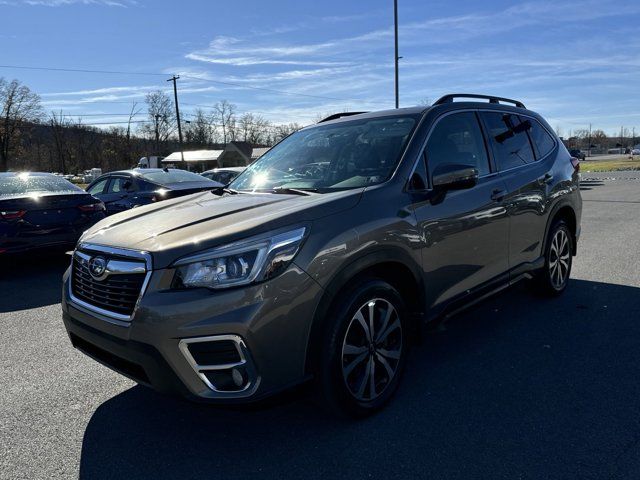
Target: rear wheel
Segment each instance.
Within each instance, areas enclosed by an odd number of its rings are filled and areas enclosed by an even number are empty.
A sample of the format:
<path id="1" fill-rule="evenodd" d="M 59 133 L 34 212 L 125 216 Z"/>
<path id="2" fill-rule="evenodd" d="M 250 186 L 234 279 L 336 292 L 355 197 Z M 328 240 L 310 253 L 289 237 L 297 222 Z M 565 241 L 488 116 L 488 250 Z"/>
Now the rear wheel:
<path id="1" fill-rule="evenodd" d="M 327 317 L 326 329 L 321 350 L 316 381 L 322 403 L 334 412 L 359 417 L 368 415 L 382 408 L 395 393 L 406 361 L 408 337 L 405 305 L 399 293 L 388 283 L 375 279 L 367 279 L 341 296 Z"/>
<path id="2" fill-rule="evenodd" d="M 570 275 L 572 265 L 573 241 L 573 237 L 569 228 L 565 221 L 561 220 L 554 223 L 550 230 L 545 252 L 545 266 L 536 276 L 537 287 L 541 293 L 554 296 L 561 294 L 567 287 Z"/>

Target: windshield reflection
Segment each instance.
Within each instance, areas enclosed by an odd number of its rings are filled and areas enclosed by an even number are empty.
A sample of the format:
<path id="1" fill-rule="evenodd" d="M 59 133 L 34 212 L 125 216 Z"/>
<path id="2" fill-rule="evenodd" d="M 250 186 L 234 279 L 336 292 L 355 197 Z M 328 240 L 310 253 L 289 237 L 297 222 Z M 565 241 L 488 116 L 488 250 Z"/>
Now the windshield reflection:
<path id="1" fill-rule="evenodd" d="M 237 191 L 274 192 L 292 189 L 322 192 L 363 187 L 381 183 L 390 177 L 418 121 L 418 115 L 403 115 L 341 122 L 333 125 L 319 125 L 296 132 L 279 143 L 246 170 L 230 184 L 230 188 Z"/>

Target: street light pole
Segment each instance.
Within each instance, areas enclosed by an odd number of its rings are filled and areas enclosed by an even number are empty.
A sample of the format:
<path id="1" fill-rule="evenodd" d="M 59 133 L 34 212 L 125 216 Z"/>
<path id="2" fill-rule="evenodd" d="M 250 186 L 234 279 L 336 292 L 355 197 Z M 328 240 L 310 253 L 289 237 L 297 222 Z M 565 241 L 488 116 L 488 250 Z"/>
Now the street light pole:
<path id="1" fill-rule="evenodd" d="M 176 113 L 176 117 L 178 129 L 179 141 L 181 160 L 183 167 L 185 167 L 184 155 L 183 148 L 183 142 L 181 126 L 179 110 L 178 98 L 177 91 L 177 85 L 176 81 L 181 77 L 175 75 L 171 78 L 166 81 L 173 81 L 174 94 Z"/>
<path id="2" fill-rule="evenodd" d="M 398 54 L 398 0 L 394 0 L 394 28 L 395 50 L 394 56 L 395 74 L 395 109 L 399 108 L 399 60 L 400 58 Z"/>

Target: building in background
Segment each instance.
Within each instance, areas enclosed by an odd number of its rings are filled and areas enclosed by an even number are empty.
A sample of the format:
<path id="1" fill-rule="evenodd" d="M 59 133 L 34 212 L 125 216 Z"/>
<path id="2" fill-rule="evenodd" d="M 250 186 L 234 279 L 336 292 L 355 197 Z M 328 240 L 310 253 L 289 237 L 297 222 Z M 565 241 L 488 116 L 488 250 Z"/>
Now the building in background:
<path id="1" fill-rule="evenodd" d="M 253 148 L 248 142 L 229 142 L 223 150 L 206 150 L 184 151 L 181 155 L 180 151 L 174 152 L 160 161 L 163 167 L 176 168 L 182 168 L 199 173 L 216 168 L 231 167 L 238 167 L 247 166 L 265 153 L 270 148 L 266 147 L 261 147 Z M 184 157 L 185 166 L 182 165 L 182 158 Z"/>

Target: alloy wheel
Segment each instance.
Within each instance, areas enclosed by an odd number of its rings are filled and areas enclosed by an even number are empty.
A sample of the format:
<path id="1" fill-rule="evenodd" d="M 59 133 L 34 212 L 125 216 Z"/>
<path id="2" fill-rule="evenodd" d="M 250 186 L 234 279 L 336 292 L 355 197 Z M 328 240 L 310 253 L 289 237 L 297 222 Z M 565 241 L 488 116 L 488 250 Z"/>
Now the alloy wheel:
<path id="1" fill-rule="evenodd" d="M 562 289 L 566 282 L 569 274 L 570 264 L 570 244 L 568 236 L 565 230 L 559 229 L 555 234 L 552 241 L 549 256 L 549 261 L 548 265 L 550 278 L 552 286 L 557 290 Z"/>
<path id="2" fill-rule="evenodd" d="M 403 337 L 402 324 L 396 308 L 387 300 L 380 298 L 375 298 L 368 301 L 358 309 L 351 319 L 346 331 L 342 348 L 342 368 L 343 378 L 350 394 L 358 400 L 368 402 L 376 399 L 382 394 L 395 376 L 399 366 L 402 353 L 402 345 Z"/>

